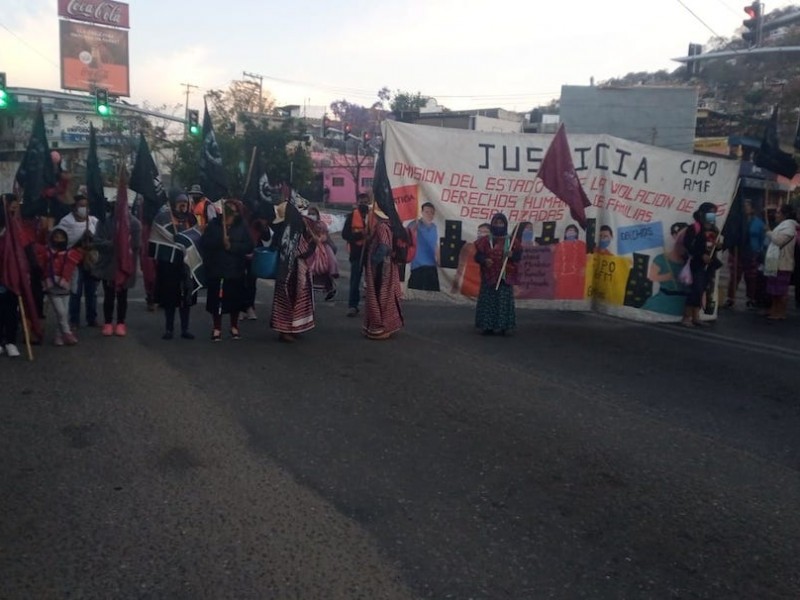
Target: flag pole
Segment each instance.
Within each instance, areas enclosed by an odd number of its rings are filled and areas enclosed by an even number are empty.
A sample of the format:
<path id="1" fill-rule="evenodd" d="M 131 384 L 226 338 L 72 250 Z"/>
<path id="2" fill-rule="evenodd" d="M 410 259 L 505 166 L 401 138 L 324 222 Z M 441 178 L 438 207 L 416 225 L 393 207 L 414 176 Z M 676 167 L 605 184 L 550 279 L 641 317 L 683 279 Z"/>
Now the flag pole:
<path id="1" fill-rule="evenodd" d="M 248 190 L 253 167 L 254 167 L 255 157 L 256 159 L 257 146 L 254 145 L 252 151 L 246 180 L 245 181 L 245 187 L 242 193 L 242 197 L 244 197 Z"/>
<path id="2" fill-rule="evenodd" d="M 23 331 L 27 353 L 29 361 L 34 361 L 30 337 L 30 332 L 28 323 L 25 312 L 24 303 L 21 296 L 18 296 L 18 303 L 20 312 L 20 316 L 23 328 Z"/>
<path id="3" fill-rule="evenodd" d="M 508 261 L 511 253 L 519 223 L 516 223 L 514 227 L 511 234 L 508 252 L 505 256 L 503 262 L 501 270 L 495 287 L 495 291 L 498 290 L 506 270 Z"/>

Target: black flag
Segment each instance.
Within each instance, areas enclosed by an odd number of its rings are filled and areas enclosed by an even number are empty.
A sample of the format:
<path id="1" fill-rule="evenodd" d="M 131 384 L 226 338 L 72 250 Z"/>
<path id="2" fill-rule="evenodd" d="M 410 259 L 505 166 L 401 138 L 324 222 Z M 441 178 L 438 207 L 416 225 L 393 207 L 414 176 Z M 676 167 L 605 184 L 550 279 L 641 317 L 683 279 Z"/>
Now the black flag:
<path id="1" fill-rule="evenodd" d="M 135 162 L 128 185 L 130 189 L 142 195 L 144 200 L 143 207 L 143 218 L 146 223 L 151 223 L 167 199 L 157 168 L 144 135 L 140 133 L 138 148 Z"/>
<path id="2" fill-rule="evenodd" d="M 404 240 L 407 240 L 407 233 L 397 211 L 385 163 L 385 145 L 382 143 L 375 169 L 375 174 L 373 182 L 373 189 L 374 199 L 378 207 L 383 212 L 389 217 L 389 221 L 394 235 L 399 237 Z"/>
<path id="3" fill-rule="evenodd" d="M 738 248 L 742 251 L 748 250 L 749 246 L 748 226 L 743 207 L 743 196 L 741 191 L 734 199 L 722 230 L 723 242 L 723 249 L 728 250 L 732 250 Z"/>
<path id="4" fill-rule="evenodd" d="M 258 149 L 254 147 L 253 152 L 253 158 L 251 162 L 245 189 L 242 196 L 242 201 L 248 209 L 253 217 L 266 219 L 268 222 L 272 222 L 275 217 L 274 205 L 272 201 L 271 189 L 268 177 L 266 171 L 266 166 Z"/>
<path id="5" fill-rule="evenodd" d="M 204 113 L 202 132 L 202 143 L 199 163 L 201 184 L 205 194 L 212 202 L 227 196 L 228 190 L 220 149 L 217 142 L 209 112 L 206 103 Z"/>
<path id="6" fill-rule="evenodd" d="M 23 202 L 21 207 L 22 215 L 27 218 L 46 213 L 47 207 L 44 195 L 47 189 L 56 186 L 56 173 L 51 159 L 49 146 L 47 140 L 43 112 L 41 103 L 39 101 L 34 119 L 32 132 L 24 155 L 16 174 L 16 183 L 23 188 Z"/>
<path id="7" fill-rule="evenodd" d="M 104 222 L 106 217 L 106 210 L 102 176 L 99 161 L 97 154 L 96 131 L 93 125 L 90 122 L 90 136 L 89 149 L 87 161 L 86 183 L 90 214 L 96 217 L 99 221 Z"/>
<path id="8" fill-rule="evenodd" d="M 798 167 L 797 163 L 791 154 L 785 152 L 780 149 L 777 126 L 778 120 L 778 108 L 777 104 L 774 108 L 772 115 L 765 129 L 762 139 L 760 148 L 756 154 L 754 162 L 756 166 L 770 171 L 790 179 L 797 173 Z"/>

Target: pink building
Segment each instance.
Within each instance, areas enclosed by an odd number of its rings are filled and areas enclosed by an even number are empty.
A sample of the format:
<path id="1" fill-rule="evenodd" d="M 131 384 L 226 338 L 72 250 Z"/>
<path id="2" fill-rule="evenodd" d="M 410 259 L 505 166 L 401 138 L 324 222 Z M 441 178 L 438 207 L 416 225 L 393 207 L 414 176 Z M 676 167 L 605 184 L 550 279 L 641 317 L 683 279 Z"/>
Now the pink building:
<path id="1" fill-rule="evenodd" d="M 314 151 L 311 155 L 315 173 L 322 175 L 323 196 L 327 204 L 334 204 L 351 205 L 355 204 L 357 193 L 364 192 L 369 192 L 372 188 L 374 173 L 374 156 L 361 154 L 342 154 L 335 150 L 327 149 L 323 151 Z"/>

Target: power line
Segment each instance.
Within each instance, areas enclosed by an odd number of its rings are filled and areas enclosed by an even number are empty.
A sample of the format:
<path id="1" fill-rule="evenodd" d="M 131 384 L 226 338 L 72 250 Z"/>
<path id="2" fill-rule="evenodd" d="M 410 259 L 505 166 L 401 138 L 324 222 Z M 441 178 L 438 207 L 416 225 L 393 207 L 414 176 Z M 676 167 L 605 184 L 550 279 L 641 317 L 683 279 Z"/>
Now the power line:
<path id="1" fill-rule="evenodd" d="M 60 69 L 59 65 L 52 61 L 50 57 L 47 56 L 42 53 L 36 48 L 27 42 L 20 36 L 10 29 L 4 24 L 0 23 L 0 26 L 17 39 L 33 51 L 52 65 Z"/>
<path id="2" fill-rule="evenodd" d="M 697 20 L 711 32 L 714 36 L 718 38 L 722 37 L 713 29 L 702 19 L 695 13 L 681 0 L 676 1 L 684 8 Z"/>

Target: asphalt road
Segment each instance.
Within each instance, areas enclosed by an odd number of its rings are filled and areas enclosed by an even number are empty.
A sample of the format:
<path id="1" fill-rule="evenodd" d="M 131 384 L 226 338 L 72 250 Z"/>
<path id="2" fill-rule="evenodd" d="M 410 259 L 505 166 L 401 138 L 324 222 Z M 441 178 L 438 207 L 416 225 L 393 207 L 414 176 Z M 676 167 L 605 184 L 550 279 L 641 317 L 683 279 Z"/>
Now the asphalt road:
<path id="1" fill-rule="evenodd" d="M 200 305 L 193 312 L 194 341 L 161 341 L 161 315 L 132 302 L 128 338 L 102 338 L 97 330 L 81 330 L 77 348 L 38 347 L 36 362 L 0 360 L 0 598 L 258 598 L 657 599 L 676 598 L 763 599 L 800 597 L 800 443 L 799 326 L 796 320 L 774 327 L 745 312 L 726 315 L 710 332 L 636 324 L 589 314 L 521 311 L 515 337 L 476 336 L 471 308 L 413 301 L 406 305 L 407 327 L 395 340 L 371 343 L 360 336 L 360 320 L 345 318 L 345 301 L 318 304 L 318 328 L 293 345 L 280 344 L 267 326 L 271 290 L 263 285 L 259 298 L 260 320 L 243 323 L 244 340 L 210 343 L 210 321 Z"/>

